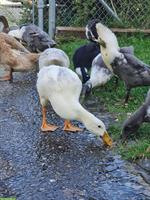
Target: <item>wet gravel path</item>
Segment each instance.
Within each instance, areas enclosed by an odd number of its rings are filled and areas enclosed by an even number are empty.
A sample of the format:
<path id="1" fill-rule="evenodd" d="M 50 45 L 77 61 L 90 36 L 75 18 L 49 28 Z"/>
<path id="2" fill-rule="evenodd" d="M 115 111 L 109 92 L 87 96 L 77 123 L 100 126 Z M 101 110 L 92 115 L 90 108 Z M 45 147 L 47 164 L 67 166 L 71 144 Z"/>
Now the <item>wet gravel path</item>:
<path id="1" fill-rule="evenodd" d="M 35 79 L 36 75 L 34 73 L 18 74 L 15 75 L 15 79 L 13 83 L 3 82 L 0 83 L 0 197 L 8 197 L 12 196 L 17 197 L 17 200 L 150 200 L 150 186 L 144 182 L 141 176 L 137 175 L 135 171 L 131 170 L 131 164 L 127 163 L 121 159 L 118 155 L 114 155 L 110 150 L 104 149 L 102 143 L 86 130 L 81 133 L 66 133 L 61 130 L 63 122 L 53 111 L 49 105 L 49 118 L 54 123 L 61 127 L 54 133 L 43 134 L 39 130 L 41 123 L 41 111 L 35 85 L 36 81 Z M 113 122 L 113 118 L 97 105 L 97 113 L 105 122 L 108 125 Z M 89 109 L 94 112 L 93 107 L 93 100 L 88 102 Z"/>

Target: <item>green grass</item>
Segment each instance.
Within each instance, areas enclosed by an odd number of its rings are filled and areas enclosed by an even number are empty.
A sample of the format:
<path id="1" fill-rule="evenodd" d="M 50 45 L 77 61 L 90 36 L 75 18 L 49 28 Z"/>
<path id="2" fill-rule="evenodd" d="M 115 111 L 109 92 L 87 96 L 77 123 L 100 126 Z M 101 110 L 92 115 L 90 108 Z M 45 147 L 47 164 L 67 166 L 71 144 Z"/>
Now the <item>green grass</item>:
<path id="1" fill-rule="evenodd" d="M 120 139 L 121 129 L 123 122 L 127 119 L 129 115 L 136 111 L 145 99 L 149 87 L 140 87 L 132 89 L 128 105 L 124 106 L 125 87 L 122 81 L 120 81 L 118 86 L 115 90 L 115 78 L 112 78 L 105 86 L 94 89 L 93 95 L 98 96 L 103 103 L 106 109 L 115 116 L 116 122 L 108 129 L 117 145 L 116 146 L 115 150 L 117 150 L 125 159 L 134 160 L 139 158 L 144 157 L 150 158 L 150 152 L 147 150 L 150 145 L 150 124 L 143 123 L 138 132 L 133 135 L 125 144 L 121 144 Z M 118 35 L 118 39 L 120 46 L 128 46 L 133 45 L 135 49 L 135 55 L 146 63 L 150 65 L 150 42 L 149 37 L 145 36 L 141 34 L 131 35 L 121 34 L 123 35 Z M 59 48 L 63 49 L 69 56 L 71 60 L 72 60 L 72 56 L 75 50 L 76 49 L 88 41 L 79 39 L 71 38 L 67 39 L 59 38 Z M 72 61 L 71 63 L 72 68 Z"/>

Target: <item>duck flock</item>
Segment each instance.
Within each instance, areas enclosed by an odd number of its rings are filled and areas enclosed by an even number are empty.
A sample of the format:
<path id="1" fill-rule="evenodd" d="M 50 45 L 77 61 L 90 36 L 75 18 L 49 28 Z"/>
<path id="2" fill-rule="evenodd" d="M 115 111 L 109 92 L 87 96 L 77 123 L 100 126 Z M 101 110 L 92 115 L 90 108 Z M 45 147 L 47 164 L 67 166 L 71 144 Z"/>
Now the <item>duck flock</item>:
<path id="1" fill-rule="evenodd" d="M 64 125 L 63 130 L 75 132 L 83 130 L 71 124 L 71 120 L 77 120 L 83 123 L 86 129 L 90 131 L 102 139 L 105 145 L 112 146 L 113 142 L 107 131 L 104 123 L 81 105 L 80 100 L 81 93 L 84 96 L 90 93 L 93 88 L 104 85 L 114 76 L 122 80 L 126 88 L 125 103 L 127 103 L 129 98 L 130 90 L 135 87 L 150 86 L 150 67 L 137 58 L 134 54 L 134 49 L 132 46 L 126 47 L 119 47 L 117 38 L 113 32 L 107 27 L 97 20 L 92 20 L 87 24 L 85 33 L 89 43 L 78 48 L 74 53 L 73 57 L 74 71 L 70 68 L 70 61 L 68 55 L 60 49 L 53 47 L 56 45 L 55 41 L 51 40 L 47 34 L 38 27 L 34 25 L 24 25 L 13 30 L 11 30 L 5 22 L 3 32 L 0 33 L 0 70 L 3 75 L 0 80 L 13 80 L 13 72 L 18 71 L 27 71 L 38 68 L 38 75 L 36 84 L 42 109 L 42 120 L 41 131 L 54 131 L 59 127 L 53 124 L 48 124 L 46 119 L 47 103 L 50 102 L 54 110 L 60 117 L 64 119 Z M 145 101 L 137 111 L 128 119 L 124 122 L 122 130 L 122 137 L 126 139 L 129 135 L 137 130 L 143 122 L 150 122 L 150 92 L 149 90 Z M 0 17 L 0 21 L 4 22 L 4 17 Z M 22 45 L 25 44 L 26 48 Z"/>

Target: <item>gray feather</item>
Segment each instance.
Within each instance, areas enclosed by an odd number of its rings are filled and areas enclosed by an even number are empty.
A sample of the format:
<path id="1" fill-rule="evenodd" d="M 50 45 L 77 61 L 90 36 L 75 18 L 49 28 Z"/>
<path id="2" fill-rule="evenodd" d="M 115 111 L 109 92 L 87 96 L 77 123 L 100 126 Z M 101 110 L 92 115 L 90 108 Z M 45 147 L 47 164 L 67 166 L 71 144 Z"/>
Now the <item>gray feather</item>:
<path id="1" fill-rule="evenodd" d="M 146 98 L 144 103 L 131 115 L 131 117 L 126 120 L 123 125 L 122 131 L 122 135 L 124 138 L 128 137 L 132 132 L 132 134 L 135 133 L 140 126 L 143 122 L 150 122 L 150 116 L 148 112 L 148 109 L 150 109 L 150 89 L 149 91 Z"/>

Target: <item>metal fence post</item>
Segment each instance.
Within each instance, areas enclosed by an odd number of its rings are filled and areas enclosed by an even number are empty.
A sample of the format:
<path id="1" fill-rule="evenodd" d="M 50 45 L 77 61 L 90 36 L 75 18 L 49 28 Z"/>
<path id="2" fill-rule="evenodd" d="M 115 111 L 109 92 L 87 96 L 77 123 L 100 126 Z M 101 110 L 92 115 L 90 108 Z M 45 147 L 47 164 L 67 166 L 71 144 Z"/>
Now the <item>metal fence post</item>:
<path id="1" fill-rule="evenodd" d="M 32 0 L 32 23 L 35 24 L 35 4 L 34 0 Z"/>
<path id="2" fill-rule="evenodd" d="M 48 21 L 49 25 L 49 30 L 48 31 L 51 39 L 53 39 L 55 31 L 55 24 L 56 10 L 56 4 L 55 0 L 49 0 L 49 23 Z"/>
<path id="3" fill-rule="evenodd" d="M 43 11 L 44 5 L 43 0 L 38 0 L 38 23 L 39 27 L 43 30 Z"/>
<path id="4" fill-rule="evenodd" d="M 118 16 L 117 17 L 116 13 L 113 12 L 113 11 L 107 4 L 104 0 L 99 0 L 99 2 L 103 5 L 110 15 L 111 15 L 121 23 L 122 23 L 122 22 Z"/>

